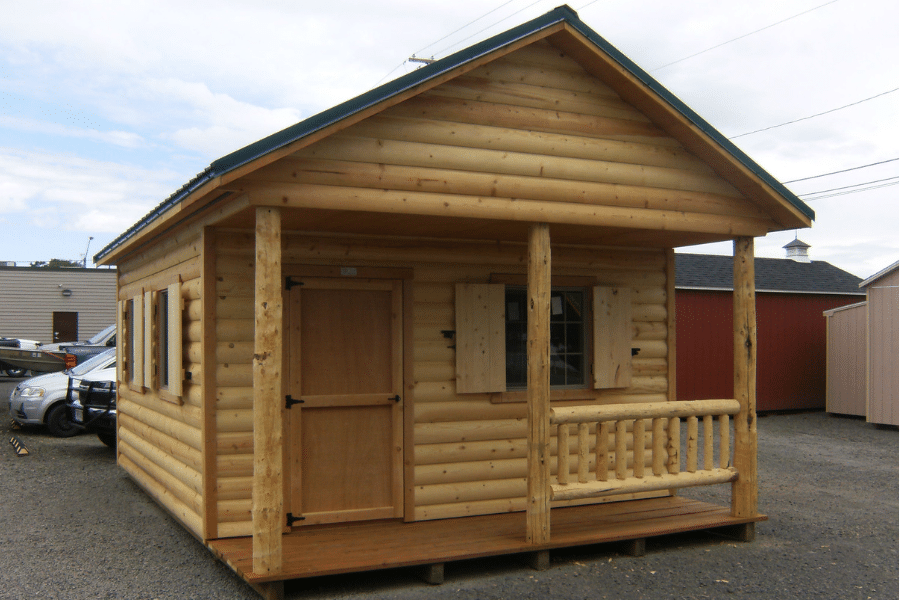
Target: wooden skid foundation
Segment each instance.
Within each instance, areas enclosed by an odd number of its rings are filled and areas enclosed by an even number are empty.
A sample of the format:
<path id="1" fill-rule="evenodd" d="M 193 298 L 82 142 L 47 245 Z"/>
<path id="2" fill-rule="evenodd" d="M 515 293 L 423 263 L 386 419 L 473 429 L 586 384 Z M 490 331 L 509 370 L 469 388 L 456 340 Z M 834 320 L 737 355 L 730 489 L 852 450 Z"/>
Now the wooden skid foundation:
<path id="1" fill-rule="evenodd" d="M 661 498 L 553 509 L 550 541 L 539 545 L 528 544 L 525 540 L 525 520 L 522 512 L 408 523 L 393 520 L 314 526 L 283 536 L 283 569 L 281 573 L 260 576 L 253 573 L 252 537 L 212 540 L 206 543 L 215 555 L 249 583 L 254 584 L 317 576 L 409 566 L 436 564 L 450 561 L 637 539 L 697 530 L 738 525 L 766 520 L 762 515 L 752 518 L 734 518 L 728 508 L 673 496 Z"/>

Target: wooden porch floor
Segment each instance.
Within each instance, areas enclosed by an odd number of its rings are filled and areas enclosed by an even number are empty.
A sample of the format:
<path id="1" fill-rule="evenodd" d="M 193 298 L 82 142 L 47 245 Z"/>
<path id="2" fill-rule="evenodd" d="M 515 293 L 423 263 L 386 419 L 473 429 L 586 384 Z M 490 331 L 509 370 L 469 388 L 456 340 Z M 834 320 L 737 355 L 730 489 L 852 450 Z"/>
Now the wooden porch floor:
<path id="1" fill-rule="evenodd" d="M 283 536 L 283 570 L 280 574 L 257 575 L 252 572 L 252 537 L 212 540 L 206 543 L 216 556 L 251 584 L 327 575 L 448 562 L 458 560 L 627 540 L 762 521 L 766 516 L 743 519 L 731 517 L 729 509 L 698 501 L 675 496 L 671 497 L 552 509 L 551 517 L 551 542 L 538 546 L 525 543 L 525 515 L 521 512 L 408 523 L 393 520 L 314 526 Z"/>

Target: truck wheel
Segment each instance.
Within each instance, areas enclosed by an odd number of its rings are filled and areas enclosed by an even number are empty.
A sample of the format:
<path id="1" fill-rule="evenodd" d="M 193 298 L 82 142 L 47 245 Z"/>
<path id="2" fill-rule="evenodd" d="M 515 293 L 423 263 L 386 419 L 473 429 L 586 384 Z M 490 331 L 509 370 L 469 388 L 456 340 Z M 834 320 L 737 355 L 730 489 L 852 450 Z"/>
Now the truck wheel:
<path id="1" fill-rule="evenodd" d="M 6 368 L 5 371 L 6 375 L 10 377 L 24 377 L 28 369 L 20 368 Z"/>
<path id="2" fill-rule="evenodd" d="M 45 419 L 47 428 L 50 433 L 58 437 L 71 437 L 77 435 L 80 430 L 71 420 L 69 414 L 69 410 L 65 403 L 57 403 L 50 408 Z"/>
<path id="3" fill-rule="evenodd" d="M 116 434 L 114 433 L 98 432 L 97 435 L 100 440 L 108 447 L 114 449 L 116 448 L 117 441 L 116 440 Z"/>

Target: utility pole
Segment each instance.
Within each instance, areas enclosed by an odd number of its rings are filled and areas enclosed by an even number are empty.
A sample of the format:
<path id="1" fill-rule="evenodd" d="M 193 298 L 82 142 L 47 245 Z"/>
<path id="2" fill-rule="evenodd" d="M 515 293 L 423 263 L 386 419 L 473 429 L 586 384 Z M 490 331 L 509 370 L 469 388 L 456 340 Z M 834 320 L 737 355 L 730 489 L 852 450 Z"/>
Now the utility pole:
<path id="1" fill-rule="evenodd" d="M 90 244 L 93 239 L 93 236 L 90 236 L 88 242 L 85 252 L 82 259 L 82 264 L 83 268 L 86 268 L 86 262 L 89 248 Z"/>
<path id="2" fill-rule="evenodd" d="M 436 59 L 432 58 L 428 59 L 429 58 L 420 58 L 414 56 L 407 58 L 408 62 L 427 64 L 433 63 Z"/>

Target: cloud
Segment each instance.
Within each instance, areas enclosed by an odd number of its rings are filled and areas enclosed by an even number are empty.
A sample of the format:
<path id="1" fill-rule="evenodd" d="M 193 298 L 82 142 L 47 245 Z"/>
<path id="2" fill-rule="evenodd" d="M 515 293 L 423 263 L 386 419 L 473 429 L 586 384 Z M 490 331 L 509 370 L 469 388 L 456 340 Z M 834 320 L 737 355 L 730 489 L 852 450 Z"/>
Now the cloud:
<path id="1" fill-rule="evenodd" d="M 0 115 L 0 127 L 12 129 L 28 133 L 37 133 L 65 137 L 86 139 L 121 147 L 126 148 L 138 148 L 144 146 L 146 142 L 142 136 L 133 132 L 115 130 L 109 131 L 102 131 L 62 125 L 50 122 L 27 118 Z"/>
<path id="2" fill-rule="evenodd" d="M 294 108 L 268 108 L 237 100 L 228 94 L 212 92 L 205 83 L 187 82 L 175 79 L 151 79 L 143 83 L 144 100 L 150 102 L 166 102 L 172 110 L 182 113 L 184 122 L 193 124 L 191 126 L 165 130 L 160 136 L 175 143 L 182 148 L 199 152 L 212 159 L 219 157 L 297 122 L 301 119 L 301 112 Z"/>
<path id="3" fill-rule="evenodd" d="M 57 228 L 70 231 L 97 231 L 116 232 L 124 230 L 147 212 L 176 187 L 179 176 L 168 170 L 156 170 L 70 156 L 0 147 L 0 214 L 6 213 L 8 220 L 23 219 L 32 225 L 48 229 Z"/>

